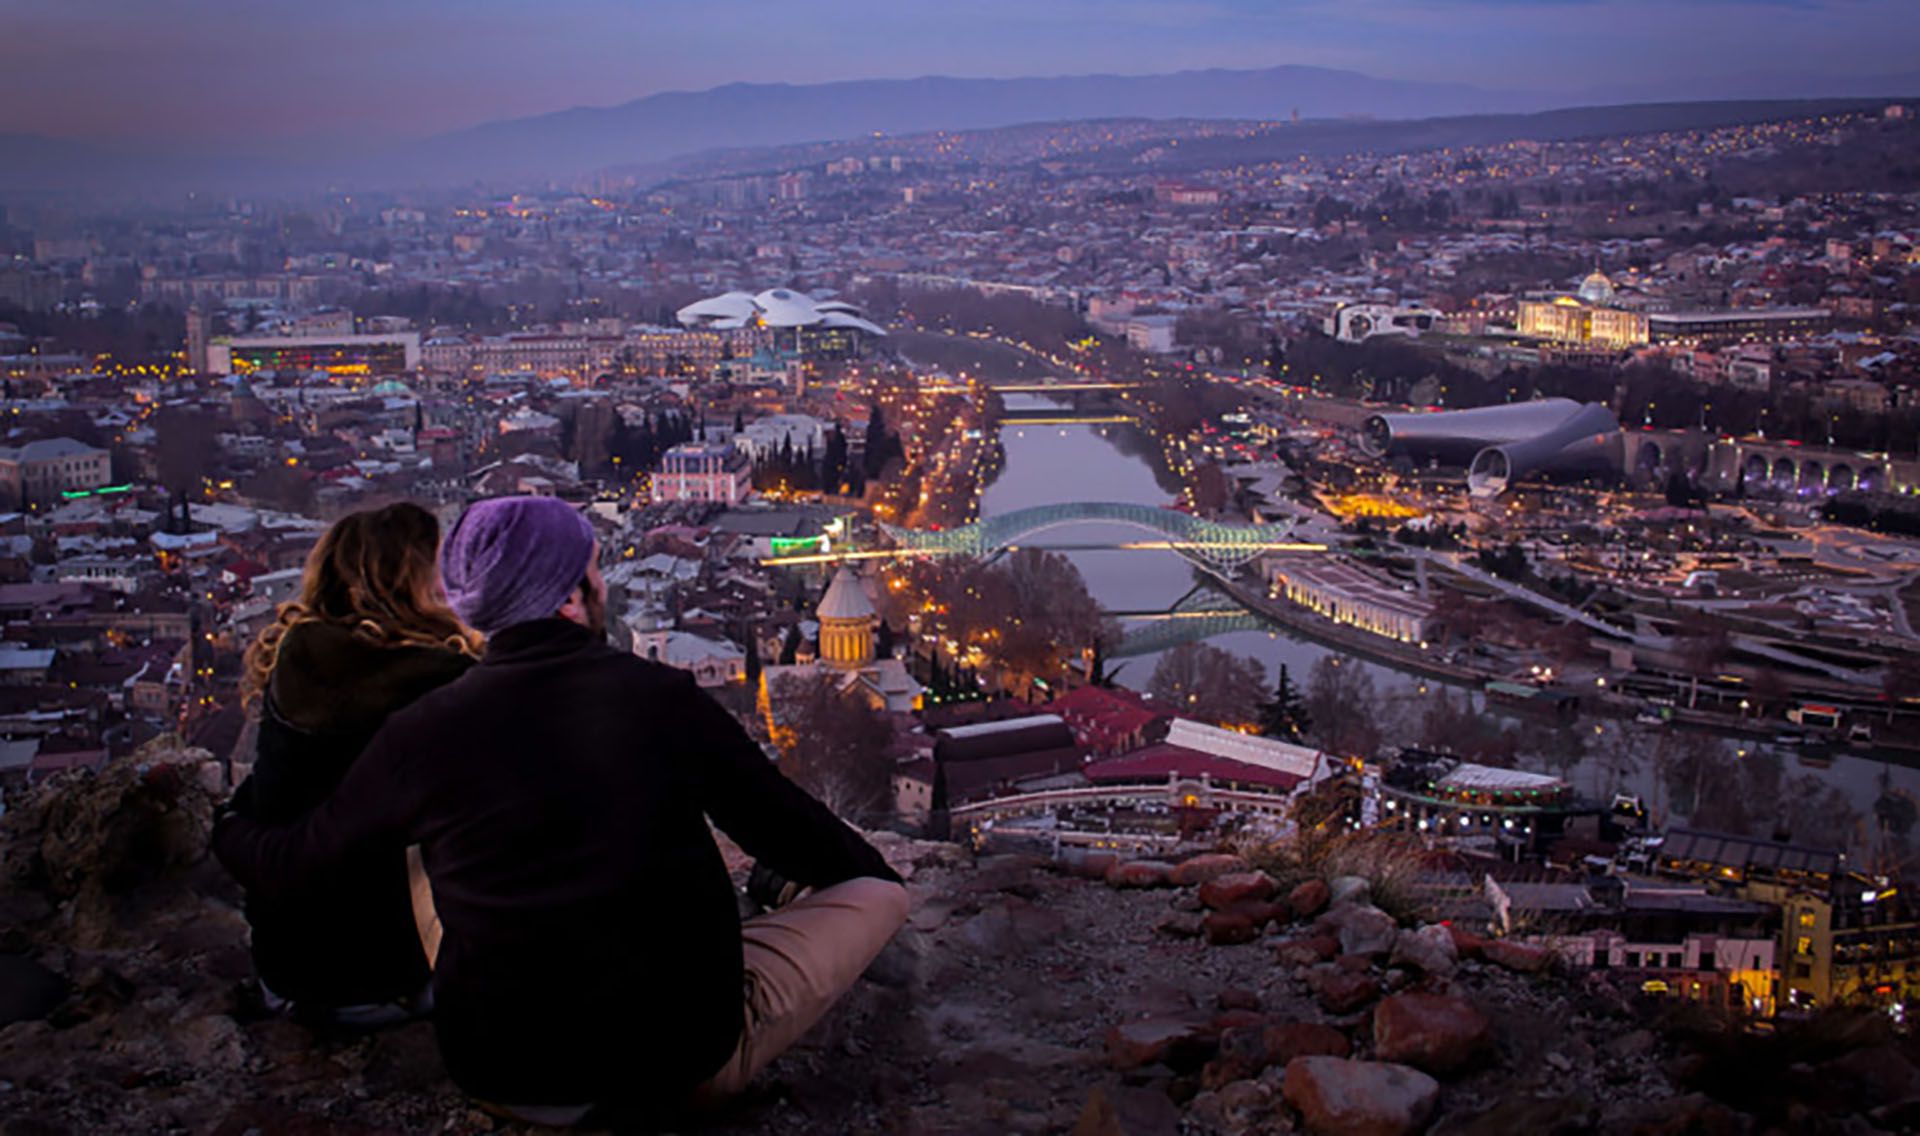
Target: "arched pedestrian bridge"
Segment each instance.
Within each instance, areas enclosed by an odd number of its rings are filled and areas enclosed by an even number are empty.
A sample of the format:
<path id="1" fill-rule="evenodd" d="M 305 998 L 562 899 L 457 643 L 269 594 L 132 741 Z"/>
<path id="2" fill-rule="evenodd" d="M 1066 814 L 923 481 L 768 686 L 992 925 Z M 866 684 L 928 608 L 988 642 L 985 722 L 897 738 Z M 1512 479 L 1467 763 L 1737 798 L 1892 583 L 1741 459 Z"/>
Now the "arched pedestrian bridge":
<path id="1" fill-rule="evenodd" d="M 1197 586 L 1167 610 L 1116 612 L 1108 613 L 1126 626 L 1123 637 L 1107 654 L 1108 660 L 1118 661 L 1157 653 L 1188 642 L 1204 641 L 1214 636 L 1231 632 L 1271 629 L 1271 622 L 1210 587 Z"/>
<path id="2" fill-rule="evenodd" d="M 1082 502 L 1032 507 L 1001 514 L 957 528 L 935 531 L 882 526 L 901 550 L 920 554 L 988 556 L 1016 547 L 1030 537 L 1051 529 L 1090 522 L 1123 524 L 1162 538 L 1101 546 L 1170 550 L 1197 564 L 1216 572 L 1232 572 L 1265 552 L 1319 550 L 1322 546 L 1293 541 L 1293 524 L 1239 525 L 1211 521 L 1177 510 L 1147 505 L 1110 502 Z"/>

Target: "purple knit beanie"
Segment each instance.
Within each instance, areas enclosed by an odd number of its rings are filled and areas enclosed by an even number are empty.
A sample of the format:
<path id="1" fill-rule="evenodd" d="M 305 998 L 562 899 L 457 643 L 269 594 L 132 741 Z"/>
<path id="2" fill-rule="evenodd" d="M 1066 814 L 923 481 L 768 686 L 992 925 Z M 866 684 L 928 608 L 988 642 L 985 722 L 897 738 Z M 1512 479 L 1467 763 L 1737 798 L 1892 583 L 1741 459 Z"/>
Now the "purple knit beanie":
<path id="1" fill-rule="evenodd" d="M 516 496 L 477 501 L 464 512 L 443 544 L 439 558 L 443 584 L 453 609 L 466 624 L 488 635 L 512 625 L 555 615 L 586 574 L 596 537 L 587 519 L 565 503 L 548 497 Z"/>

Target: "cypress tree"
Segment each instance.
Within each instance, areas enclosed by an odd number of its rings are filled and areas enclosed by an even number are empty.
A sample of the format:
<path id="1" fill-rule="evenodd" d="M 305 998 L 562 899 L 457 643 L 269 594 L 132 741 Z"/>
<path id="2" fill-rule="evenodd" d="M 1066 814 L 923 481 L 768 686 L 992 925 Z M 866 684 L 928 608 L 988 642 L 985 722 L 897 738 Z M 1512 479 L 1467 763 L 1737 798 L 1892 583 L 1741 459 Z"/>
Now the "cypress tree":
<path id="1" fill-rule="evenodd" d="M 1274 696 L 1260 706 L 1259 724 L 1262 736 L 1284 740 L 1297 740 L 1311 727 L 1311 719 L 1300 690 L 1292 683 L 1288 667 L 1283 663 L 1280 668 Z"/>

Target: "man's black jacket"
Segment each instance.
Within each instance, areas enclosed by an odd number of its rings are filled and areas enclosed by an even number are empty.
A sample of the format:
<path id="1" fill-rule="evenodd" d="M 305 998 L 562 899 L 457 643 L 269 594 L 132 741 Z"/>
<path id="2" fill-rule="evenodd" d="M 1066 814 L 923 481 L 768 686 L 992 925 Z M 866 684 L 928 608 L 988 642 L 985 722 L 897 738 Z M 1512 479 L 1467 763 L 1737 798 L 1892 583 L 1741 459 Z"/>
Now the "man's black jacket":
<path id="1" fill-rule="evenodd" d="M 215 853 L 244 885 L 263 894 L 307 886 L 362 850 L 421 844 L 445 935 L 433 981 L 440 1048 L 452 1078 L 474 1096 L 513 1105 L 578 1104 L 616 1097 L 668 1100 L 715 1073 L 737 1043 L 743 1020 L 742 956 L 736 903 L 706 817 L 775 872 L 816 888 L 863 876 L 898 880 L 871 845 L 776 770 L 735 720 L 680 671 L 617 652 L 583 627 L 547 618 L 502 630 L 469 673 L 392 716 L 329 800 L 301 823 L 278 828 L 230 815 L 213 832 Z"/>
<path id="2" fill-rule="evenodd" d="M 267 824 L 291 824 L 328 799 L 388 715 L 463 674 L 472 660 L 450 649 L 378 646 L 337 625 L 316 621 L 296 624 L 286 632 L 264 697 L 254 772 L 235 794 L 233 807 L 247 818 Z M 267 895 L 250 889 L 247 905 L 255 967 L 263 983 L 276 994 L 306 1006 L 332 1007 L 398 1001 L 421 993 L 430 973 L 416 928 L 403 849 L 369 846 L 364 852 L 344 859 L 310 887 Z"/>

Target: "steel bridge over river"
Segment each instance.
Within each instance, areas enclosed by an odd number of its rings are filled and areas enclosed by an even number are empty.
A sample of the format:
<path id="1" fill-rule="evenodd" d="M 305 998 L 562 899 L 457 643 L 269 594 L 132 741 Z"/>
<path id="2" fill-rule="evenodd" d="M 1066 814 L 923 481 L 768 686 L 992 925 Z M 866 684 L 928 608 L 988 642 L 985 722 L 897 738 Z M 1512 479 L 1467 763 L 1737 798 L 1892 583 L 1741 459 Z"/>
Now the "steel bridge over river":
<path id="1" fill-rule="evenodd" d="M 1085 546 L 1107 548 L 1169 550 L 1210 571 L 1230 574 L 1263 554 L 1276 551 L 1320 551 L 1324 546 L 1294 540 L 1292 524 L 1240 525 L 1212 521 L 1177 510 L 1148 505 L 1113 502 L 1079 502 L 1031 507 L 1000 514 L 953 529 L 922 530 L 882 526 L 901 554 L 991 556 L 1018 548 L 1024 540 L 1055 528 L 1090 523 L 1112 523 L 1137 529 L 1159 538 Z"/>

